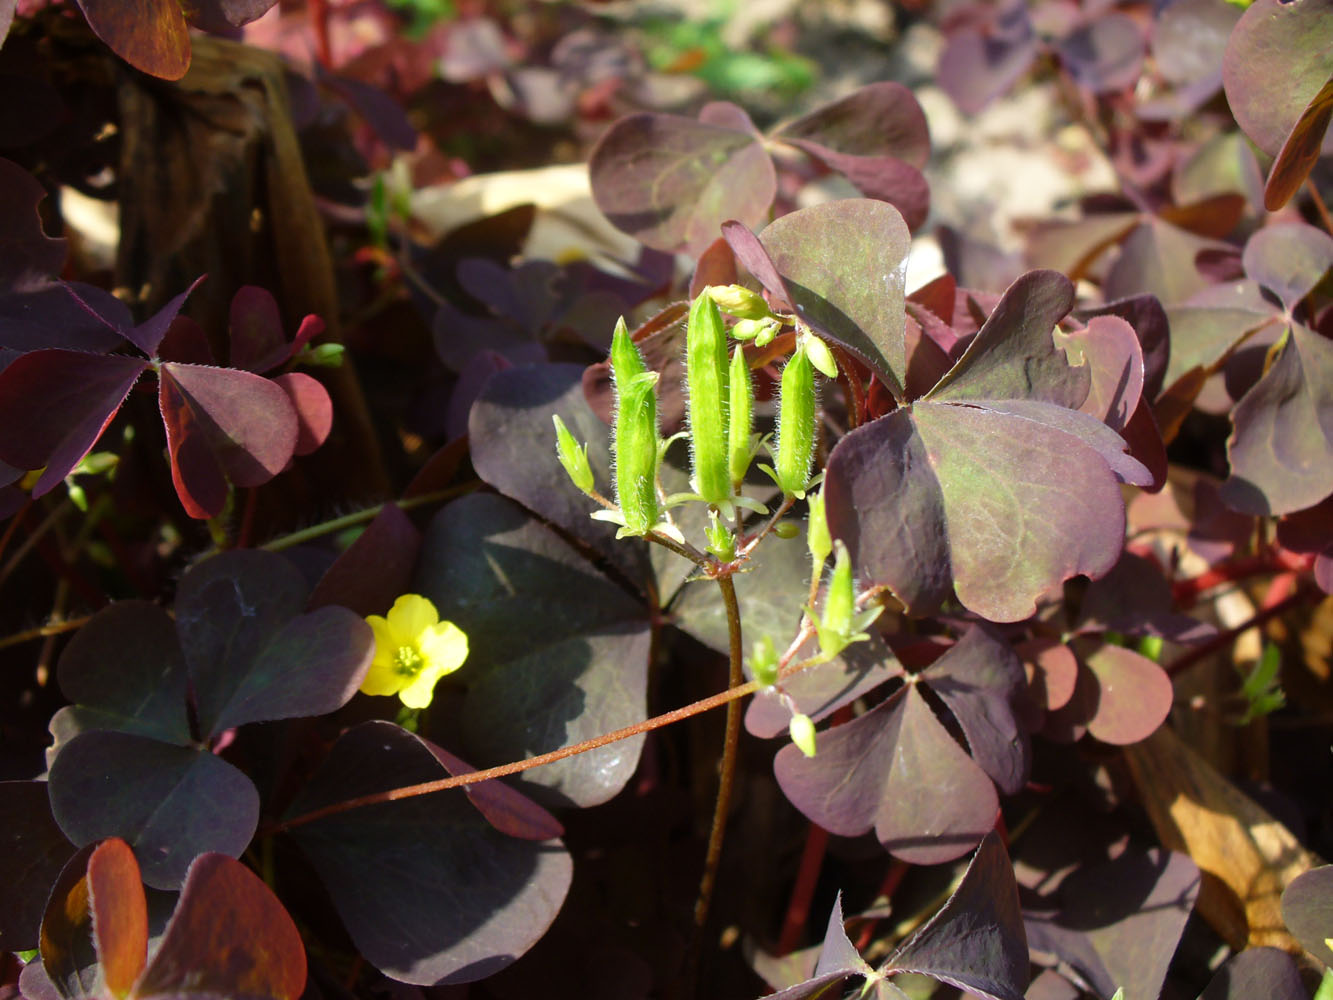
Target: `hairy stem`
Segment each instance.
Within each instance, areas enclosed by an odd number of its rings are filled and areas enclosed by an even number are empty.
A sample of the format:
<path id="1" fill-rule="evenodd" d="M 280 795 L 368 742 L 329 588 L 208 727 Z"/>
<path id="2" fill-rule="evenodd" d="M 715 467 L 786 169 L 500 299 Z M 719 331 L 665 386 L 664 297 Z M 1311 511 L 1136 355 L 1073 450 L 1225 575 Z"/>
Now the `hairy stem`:
<path id="1" fill-rule="evenodd" d="M 356 512 L 313 525 L 270 540 L 258 547 L 264 550 L 278 552 L 299 545 L 311 540 L 371 521 L 388 505 L 380 504 Z M 394 501 L 399 508 L 406 511 L 414 508 L 448 500 L 476 489 L 478 484 L 465 485 Z"/>

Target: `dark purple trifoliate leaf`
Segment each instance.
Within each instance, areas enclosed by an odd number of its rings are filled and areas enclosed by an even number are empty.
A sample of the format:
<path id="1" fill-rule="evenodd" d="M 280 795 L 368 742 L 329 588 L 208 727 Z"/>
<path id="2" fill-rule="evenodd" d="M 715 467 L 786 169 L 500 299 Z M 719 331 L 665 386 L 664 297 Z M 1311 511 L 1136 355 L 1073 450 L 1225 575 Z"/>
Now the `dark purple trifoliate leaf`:
<path id="1" fill-rule="evenodd" d="M 861 157 L 893 156 L 917 168 L 925 167 L 930 155 L 930 140 L 926 118 L 920 104 L 908 88 L 896 82 L 877 82 L 862 87 L 843 98 L 824 105 L 774 131 L 773 138 L 783 140 L 805 140 L 844 154 Z"/>
<path id="2" fill-rule="evenodd" d="M 1243 251 L 1242 262 L 1247 276 L 1278 296 L 1289 313 L 1295 309 L 1300 301 L 1317 285 L 1333 266 L 1333 236 L 1302 222 L 1264 227 L 1249 238 Z"/>
<path id="3" fill-rule="evenodd" d="M 1153 26 L 1151 47 L 1158 70 L 1166 80 L 1177 87 L 1200 84 L 1215 92 L 1221 85 L 1221 65 L 1228 37 L 1241 15 L 1240 9 L 1224 0 L 1176 0 L 1160 12 Z"/>
<path id="4" fill-rule="evenodd" d="M 176 604 L 177 628 L 184 650 L 201 730 L 207 739 L 243 723 L 324 714 L 348 702 L 363 680 L 374 653 L 374 636 L 365 621 L 347 608 L 329 605 L 301 615 L 309 591 L 299 572 L 283 557 L 260 550 L 240 550 L 221 554 L 193 568 L 182 579 Z"/>
<path id="5" fill-rule="evenodd" d="M 984 836 L 959 885 L 940 911 L 903 943 L 877 971 L 884 973 L 913 972 L 927 975 L 989 1000 L 1021 1000 L 1029 979 L 1028 949 L 1013 870 L 999 836 L 992 831 Z"/>
<path id="6" fill-rule="evenodd" d="M 135 850 L 146 884 L 168 890 L 179 887 L 191 860 L 207 850 L 238 857 L 254 834 L 259 814 L 259 796 L 252 782 L 240 771 L 210 752 L 163 743 L 137 734 L 95 730 L 78 735 L 61 750 L 51 767 L 49 780 L 52 811 L 63 832 L 77 845 L 87 845 L 112 836 L 126 840 Z"/>
<path id="7" fill-rule="evenodd" d="M 1274 322 L 1275 307 L 1264 295 L 1258 283 L 1249 279 L 1212 286 L 1198 293 L 1182 304 L 1167 309 L 1170 326 L 1170 360 L 1163 383 L 1170 387 L 1195 367 L 1209 369 L 1221 359 L 1243 338 L 1264 326 Z"/>
<path id="8" fill-rule="evenodd" d="M 905 275 L 911 236 L 898 210 L 883 202 L 867 199 L 841 199 L 800 210 L 777 219 L 761 233 L 759 239 L 791 293 L 798 317 L 866 362 L 896 396 L 901 397 L 906 371 L 904 332 Z"/>
<path id="9" fill-rule="evenodd" d="M 1261 996 L 1275 1000 L 1304 1000 L 1307 994 L 1298 969 L 1291 955 L 1275 947 L 1251 947 L 1235 955 L 1220 969 L 1200 996 L 1198 1000 L 1241 1000 Z"/>
<path id="10" fill-rule="evenodd" d="M 7 887 L 7 905 L 0 909 L 0 947 L 10 951 L 27 950 L 37 946 L 43 907 L 51 886 L 74 851 L 51 815 L 47 781 L 7 781 L 0 783 L 0 878 Z"/>
<path id="11" fill-rule="evenodd" d="M 7 159 L 0 158 L 0 222 L 0 231 L 5 235 L 0 241 L 0 289 L 7 291 L 27 291 L 45 283 L 63 267 L 67 251 L 67 240 L 48 237 L 42 229 L 38 206 L 46 196 L 46 189 L 25 170 Z"/>
<path id="12" fill-rule="evenodd" d="M 591 513 L 602 508 L 575 487 L 558 459 L 552 413 L 559 416 L 579 443 L 588 445 L 587 455 L 597 487 L 607 496 L 611 491 L 610 429 L 596 416 L 584 396 L 584 367 L 571 364 L 522 365 L 494 373 L 484 385 L 469 415 L 468 428 L 472 462 L 479 476 L 494 487 L 605 556 L 632 581 L 645 580 L 649 572 L 645 546 L 615 541 L 615 526 L 590 518 Z"/>
<path id="13" fill-rule="evenodd" d="M 1297 322 L 1292 324 L 1284 336 L 1285 341 L 1270 368 L 1239 402 L 1233 412 L 1234 431 L 1226 444 L 1231 473 L 1221 489 L 1223 501 L 1245 514 L 1282 515 L 1313 506 L 1333 492 L 1333 342 Z"/>
<path id="14" fill-rule="evenodd" d="M 785 746 L 774 758 L 774 772 L 786 797 L 809 818 L 834 834 L 856 836 L 873 828 L 882 845 L 896 857 L 913 864 L 937 864 L 965 855 L 994 825 L 999 802 L 991 780 L 940 724 L 913 682 L 897 694 L 856 719 L 818 734 L 816 755 L 809 759 L 794 745 Z"/>
<path id="15" fill-rule="evenodd" d="M 404 107 L 382 88 L 346 75 L 318 72 L 318 81 L 342 99 L 373 131 L 376 137 L 392 150 L 409 151 L 417 147 L 418 133 L 411 123 Z M 556 92 L 557 87 L 551 87 L 549 91 Z"/>
<path id="16" fill-rule="evenodd" d="M 716 238 L 721 222 L 735 217 L 752 228 L 762 223 L 776 193 L 776 173 L 767 151 L 754 133 L 671 115 L 641 112 L 621 119 L 605 132 L 590 155 L 589 167 L 593 196 L 599 208 L 614 225 L 654 249 L 698 255 Z"/>
<path id="17" fill-rule="evenodd" d="M 1308 176 L 1321 154 L 1323 141 L 1333 117 L 1333 77 L 1330 77 L 1299 117 L 1278 154 L 1264 189 L 1264 207 L 1269 211 L 1276 211 L 1284 207 Z"/>
<path id="18" fill-rule="evenodd" d="M 1040 732 L 1046 724 L 1046 713 L 1064 707 L 1074 695 L 1080 668 L 1072 650 L 1066 645 L 1051 637 L 1038 637 L 1015 645 L 1014 652 L 1022 659 L 1028 682 L 1027 692 L 1015 707 L 1022 723 L 1029 732 Z"/>
<path id="19" fill-rule="evenodd" d="M 74 704 L 61 709 L 51 723 L 59 744 L 75 733 L 95 729 L 129 732 L 184 746 L 192 741 L 186 713 L 187 673 L 175 626 L 164 610 L 146 601 L 121 601 L 98 612 L 69 642 L 57 664 L 57 678 L 62 692 Z"/>
<path id="20" fill-rule="evenodd" d="M 868 640 L 850 644 L 833 660 L 802 671 L 783 681 L 781 689 L 795 704 L 798 710 L 817 722 L 875 688 L 903 674 L 902 666 L 877 632 L 870 631 Z M 776 689 L 764 689 L 756 693 L 747 708 L 744 721 L 747 730 L 757 737 L 769 739 L 787 732 L 792 713 Z M 798 652 L 798 660 L 818 653 L 817 640 L 812 640 Z M 751 627 L 744 616 L 748 635 L 763 635 L 762 631 Z"/>
<path id="21" fill-rule="evenodd" d="M 277 0 L 195 0 L 189 16 L 192 23 L 207 30 L 218 30 L 227 26 L 237 28 L 257 19 L 274 6 Z"/>
<path id="22" fill-rule="evenodd" d="M 162 341 L 189 296 L 204 280 L 206 276 L 199 276 L 188 288 L 171 299 L 143 324 L 121 331 L 124 337 L 151 357 L 155 357 Z"/>
<path id="23" fill-rule="evenodd" d="M 1296 939 L 1312 954 L 1327 965 L 1333 964 L 1333 950 L 1328 943 L 1330 936 L 1330 922 L 1333 918 L 1333 866 L 1322 866 L 1306 872 L 1294 878 L 1281 895 L 1281 908 L 1283 921 Z"/>
<path id="24" fill-rule="evenodd" d="M 830 996 L 829 988 L 855 974 L 871 979 L 875 974 L 871 966 L 863 960 L 846 934 L 840 892 L 835 900 L 813 975 L 807 980 L 766 996 L 763 1000 L 814 1000 L 819 997 Z"/>
<path id="25" fill-rule="evenodd" d="M 157 948 L 134 987 L 135 997 L 178 1000 L 191 997 L 206 1000 L 219 996 L 262 997 L 271 1000 L 297 1000 L 305 990 L 307 971 L 306 956 L 298 928 L 271 889 L 252 870 L 222 853 L 204 853 L 191 863 L 182 885 L 179 901 Z"/>
<path id="26" fill-rule="evenodd" d="M 183 505 L 192 518 L 214 517 L 224 508 L 229 483 L 241 487 L 260 486 L 282 471 L 293 456 L 301 429 L 294 407 L 284 390 L 272 380 L 244 371 L 168 362 L 159 369 L 159 403 L 166 431 L 173 481 Z"/>
<path id="27" fill-rule="evenodd" d="M 734 260 L 744 266 L 760 283 L 769 294 L 772 304 L 780 310 L 791 310 L 793 297 L 783 278 L 778 272 L 767 250 L 750 229 L 737 220 L 727 220 L 721 227 L 722 237 L 734 256 Z"/>
<path id="28" fill-rule="evenodd" d="M 1054 326 L 1067 314 L 1073 303 L 1074 291 L 1071 281 L 1055 271 L 1030 271 L 1015 281 L 1006 291 L 954 366 L 923 398 L 959 401 L 1026 399 L 1051 403 L 1072 409 L 1081 406 L 1088 393 L 1092 378 L 1086 369 L 1073 367 L 1053 337 Z"/>
<path id="29" fill-rule="evenodd" d="M 1111 458 L 1125 479 L 1148 481 L 1152 477 L 1134 460 L 1116 453 L 1125 443 L 1113 431 L 1085 415 L 1048 403 L 956 403 L 919 400 L 910 412 L 899 410 L 849 433 L 832 451 L 827 465 L 826 500 L 830 531 L 847 544 L 863 581 L 888 585 L 913 614 L 934 612 L 955 591 L 963 605 L 993 621 L 1018 621 L 1033 614 L 1037 599 L 1074 575 L 1100 576 L 1113 566 L 1123 543 L 1124 507 Z"/>
<path id="30" fill-rule="evenodd" d="M 941 85 L 964 113 L 975 114 L 1011 87 L 1033 62 L 1041 45 L 1028 15 L 1027 4 L 1019 0 L 1011 0 L 996 10 L 990 24 L 983 26 L 969 26 L 952 33 L 940 57 L 938 72 Z"/>
<path id="31" fill-rule="evenodd" d="M 1208 285 L 1210 280 L 1196 267 L 1195 258 L 1203 251 L 1226 246 L 1215 239 L 1195 234 L 1153 215 L 1144 219 L 1121 243 L 1120 253 L 1108 271 L 1103 287 L 1104 294 L 1109 300 L 1150 293 L 1167 304 L 1182 302 Z M 1237 196 L 1224 195 L 1234 206 L 1234 216 L 1238 218 L 1244 201 Z"/>
<path id="32" fill-rule="evenodd" d="M 1026 258 L 1031 267 L 1054 269 L 1075 281 L 1085 276 L 1092 263 L 1108 248 L 1120 242 L 1139 224 L 1142 216 L 1129 205 L 1125 205 L 1123 210 L 1088 215 L 1078 220 L 1044 220 L 1033 227 L 1028 235 Z"/>
<path id="33" fill-rule="evenodd" d="M 927 222 L 930 206 L 930 187 L 923 174 L 915 167 L 893 156 L 853 156 L 835 151 L 808 140 L 788 139 L 787 141 L 846 177 L 864 196 L 887 202 L 897 208 L 909 229 L 914 232 Z"/>
<path id="34" fill-rule="evenodd" d="M 49 348 L 21 355 L 0 373 L 0 459 L 19 469 L 45 469 L 31 490 L 34 497 L 42 496 L 56 486 L 89 452 L 149 363 L 132 357 L 100 355 Z"/>
<path id="35" fill-rule="evenodd" d="M 1172 706 L 1174 690 L 1168 675 L 1157 663 L 1130 649 L 1107 643 L 1083 656 L 1082 660 L 1096 678 L 1097 692 L 1095 711 L 1088 722 L 1088 732 L 1097 739 L 1113 745 L 1128 745 L 1147 738 L 1164 722 Z"/>
<path id="36" fill-rule="evenodd" d="M 352 939 L 366 959 L 392 978 L 421 985 L 469 982 L 488 977 L 514 961 L 542 936 L 561 906 L 571 881 L 572 861 L 559 841 L 533 842 L 499 833 L 457 789 L 339 812 L 292 829 L 291 834 L 318 870 Z M 366 722 L 344 734 L 287 812 L 289 818 L 352 798 L 447 777 L 448 771 L 421 740 L 390 723 Z M 449 886 L 449 905 L 422 886 Z"/>
<path id="37" fill-rule="evenodd" d="M 1125 552 L 1111 571 L 1101 578 L 1090 583 L 1084 595 L 1075 627 L 1076 631 L 1112 630 L 1134 636 L 1155 635 L 1180 643 L 1201 642 L 1217 634 L 1216 626 L 1174 612 L 1171 587 L 1155 564 L 1140 556 Z"/>
<path id="38" fill-rule="evenodd" d="M 1277 524 L 1277 538 L 1282 546 L 1295 552 L 1306 553 L 1319 552 L 1333 546 L 1333 495 L 1318 504 L 1285 517 Z"/>
<path id="39" fill-rule="evenodd" d="M 1171 329 L 1167 314 L 1160 301 L 1153 295 L 1139 295 L 1107 303 L 1099 307 L 1075 310 L 1074 316 L 1084 322 L 1089 322 L 1096 316 L 1115 316 L 1126 321 L 1132 329 L 1139 342 L 1144 366 L 1143 394 L 1150 400 L 1155 399 L 1161 391 L 1170 355 L 1171 342 Z"/>
<path id="40" fill-rule="evenodd" d="M 528 840 L 543 841 L 564 835 L 564 828 L 552 814 L 501 780 L 489 780 L 462 786 L 471 802 L 497 830 L 510 836 Z M 475 768 L 437 745 L 423 739 L 426 746 L 452 777 L 474 772 Z"/>
<path id="41" fill-rule="evenodd" d="M 1077 84 L 1095 94 L 1107 94 L 1131 88 L 1139 78 L 1144 52 L 1144 38 L 1136 21 L 1125 13 L 1111 12 L 1080 25 L 1062 39 L 1056 47 L 1065 68 Z"/>
<path id="42" fill-rule="evenodd" d="M 1026 681 L 1022 665 L 1012 649 L 980 626 L 974 626 L 964 633 L 957 643 L 919 675 L 942 700 L 959 724 L 973 758 L 1005 794 L 1017 794 L 1027 781 L 1030 751 L 1025 731 L 1018 724 L 1013 707 Z"/>
<path id="43" fill-rule="evenodd" d="M 469 636 L 469 659 L 454 677 L 467 688 L 461 733 L 465 758 L 479 766 L 493 766 L 549 751 L 638 722 L 646 717 L 646 678 L 650 631 L 646 609 L 600 573 L 576 550 L 512 502 L 496 495 L 475 494 L 450 503 L 434 517 L 424 542 L 416 576 L 419 592 L 434 602 L 442 619 L 453 621 Z M 539 800 L 590 805 L 605 801 L 622 789 L 637 765 L 643 737 L 635 737 L 528 772 L 523 788 Z"/>
<path id="44" fill-rule="evenodd" d="M 270 292 L 260 287 L 246 285 L 237 290 L 229 306 L 229 363 L 231 367 L 258 373 L 262 373 L 285 361 L 289 352 L 289 346 L 282 327 L 281 315 L 276 301 Z"/>
<path id="45" fill-rule="evenodd" d="M 332 402 L 324 386 L 313 377 L 302 372 L 288 372 L 274 376 L 272 380 L 287 396 L 297 419 L 298 432 L 293 454 L 299 456 L 311 454 L 321 446 L 331 433 L 334 416 Z"/>
<path id="46" fill-rule="evenodd" d="M 28 290 L 0 294 L 0 347 L 25 352 L 46 348 L 62 348 L 98 353 L 110 352 L 124 343 L 122 331 L 133 326 L 128 309 L 112 295 L 94 286 L 64 282 L 42 285 Z M 107 317 L 115 318 L 114 324 L 108 322 Z M 90 304 L 95 304 L 95 311 L 90 311 Z"/>
<path id="47" fill-rule="evenodd" d="M 1223 76 L 1227 99 L 1237 123 L 1262 151 L 1276 156 L 1304 111 L 1333 74 L 1333 48 L 1327 41 L 1333 34 L 1333 3 L 1328 0 L 1257 0 L 1245 12 L 1230 35 L 1223 62 Z M 1324 136 L 1323 153 L 1333 152 L 1333 137 Z"/>
<path id="48" fill-rule="evenodd" d="M 1143 392 L 1144 366 L 1141 347 L 1132 327 L 1119 317 L 1102 315 L 1092 318 L 1086 327 L 1059 338 L 1065 344 L 1066 354 L 1075 363 L 1082 362 L 1089 370 L 1091 383 L 1087 396 L 1079 407 L 1080 411 L 1101 420 L 1116 431 L 1123 431 L 1137 408 Z"/>
<path id="49" fill-rule="evenodd" d="M 1200 870 L 1186 854 L 1155 849 L 1144 851 L 1130 848 L 1114 860 L 1101 865 L 1079 867 L 1060 883 L 1058 894 L 1061 906 L 1056 922 L 1067 931 L 1085 936 L 1103 962 L 1112 982 L 1125 988 L 1126 996 L 1158 997 L 1172 957 L 1199 892 Z M 1028 923 L 1029 940 L 1035 944 L 1032 924 Z"/>
<path id="50" fill-rule="evenodd" d="M 328 605 L 342 605 L 362 616 L 386 613 L 398 596 L 410 592 L 410 583 L 421 542 L 420 534 L 402 509 L 390 502 L 380 512 L 361 535 L 338 557 L 319 580 L 307 603 L 307 609 L 311 610 Z"/>

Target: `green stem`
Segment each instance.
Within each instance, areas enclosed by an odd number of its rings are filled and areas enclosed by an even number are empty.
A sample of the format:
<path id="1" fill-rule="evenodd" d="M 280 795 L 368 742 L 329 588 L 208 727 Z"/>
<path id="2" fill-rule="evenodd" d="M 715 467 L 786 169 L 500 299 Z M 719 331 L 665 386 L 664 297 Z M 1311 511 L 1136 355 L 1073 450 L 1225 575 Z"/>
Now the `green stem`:
<path id="1" fill-rule="evenodd" d="M 387 503 L 373 506 L 278 537 L 263 544 L 259 548 L 275 552 L 285 550 L 323 536 L 350 528 L 372 520 L 386 507 Z M 476 489 L 479 484 L 471 483 L 392 502 L 404 511 L 451 499 Z"/>

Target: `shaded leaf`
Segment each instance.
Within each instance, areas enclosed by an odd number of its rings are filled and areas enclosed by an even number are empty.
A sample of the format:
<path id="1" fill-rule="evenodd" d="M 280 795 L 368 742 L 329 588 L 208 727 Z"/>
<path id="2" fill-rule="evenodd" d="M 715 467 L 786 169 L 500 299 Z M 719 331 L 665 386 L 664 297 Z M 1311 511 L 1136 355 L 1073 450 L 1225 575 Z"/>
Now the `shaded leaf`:
<path id="1" fill-rule="evenodd" d="M 830 914 L 826 932 L 812 976 L 805 981 L 769 995 L 766 1000 L 806 1000 L 822 996 L 829 996 L 829 987 L 844 980 L 850 975 L 859 974 L 868 978 L 873 976 L 873 969 L 861 957 L 846 935 L 840 892 Z"/>
<path id="2" fill-rule="evenodd" d="M 1333 936 L 1333 873 L 1333 866 L 1321 866 L 1298 875 L 1282 892 L 1281 911 L 1283 921 L 1302 946 L 1326 965 L 1333 965 L 1333 951 L 1326 941 Z"/>
<path id="3" fill-rule="evenodd" d="M 342 706 L 353 696 L 363 679 L 375 652 L 373 633 L 364 620 L 348 609 L 330 605 L 300 615 L 309 589 L 298 571 L 281 556 L 259 550 L 239 550 L 220 554 L 190 570 L 181 581 L 176 605 L 177 629 L 184 649 L 201 729 L 208 738 L 242 723 L 324 714 Z"/>
<path id="4" fill-rule="evenodd" d="M 455 677 L 468 688 L 462 711 L 462 735 L 468 760 L 480 766 L 496 765 L 553 750 L 640 721 L 646 717 L 646 676 L 650 629 L 645 608 L 613 584 L 564 541 L 503 497 L 479 494 L 456 500 L 437 513 L 426 534 L 417 573 L 418 591 L 434 602 L 442 618 L 456 623 L 469 637 L 470 657 Z M 643 740 L 637 736 L 527 773 L 524 788 L 539 799 L 591 805 L 614 796 L 634 772 Z"/>
<path id="5" fill-rule="evenodd" d="M 499 832 L 522 839 L 541 841 L 563 836 L 564 828 L 552 814 L 503 781 L 493 779 L 462 786 L 472 803 Z M 423 739 L 426 746 L 452 777 L 474 772 L 475 768 L 437 745 Z"/>
<path id="6" fill-rule="evenodd" d="M 243 773 L 209 752 L 170 745 L 134 734 L 95 730 L 75 736 L 58 755 L 50 770 L 51 811 L 64 832 L 76 845 L 86 845 L 110 837 L 120 837 L 134 848 L 146 883 L 156 888 L 178 888 L 193 857 L 211 849 L 237 857 L 249 843 L 258 822 L 259 800 L 255 787 Z"/>
<path id="7" fill-rule="evenodd" d="M 50 888 L 76 849 L 65 837 L 51 814 L 47 783 L 43 781 L 0 781 L 0 881 L 7 887 L 7 903 L 0 911 L 0 947 L 7 951 L 29 950 L 37 946 L 42 914 Z"/>
<path id="8" fill-rule="evenodd" d="M 290 350 L 282 325 L 282 319 L 276 300 L 268 290 L 257 286 L 246 285 L 239 288 L 233 297 L 229 309 L 229 363 L 231 367 L 246 370 L 257 374 L 265 372 L 286 360 Z"/>
<path id="9" fill-rule="evenodd" d="M 397 504 L 390 503 L 385 505 L 362 533 L 332 564 L 317 583 L 307 602 L 308 611 L 332 604 L 345 606 L 362 617 L 374 614 L 385 615 L 399 595 L 410 592 L 410 583 L 422 537 L 411 521 Z"/>
<path id="10" fill-rule="evenodd" d="M 936 864 L 956 858 L 969 851 L 994 824 L 999 801 L 990 780 L 940 724 L 914 685 L 910 684 L 899 693 L 858 718 L 820 733 L 816 757 L 808 758 L 792 744 L 785 747 L 774 758 L 774 772 L 786 797 L 813 822 L 838 835 L 856 836 L 873 827 L 884 848 L 900 859 L 916 864 Z"/>
<path id="11" fill-rule="evenodd" d="M 39 951 L 46 977 L 58 996 L 69 1000 L 100 995 L 103 983 L 92 931 L 92 919 L 86 874 L 88 861 L 95 848 L 91 842 L 76 853 L 63 868 L 51 889 L 41 923 Z"/>
<path id="12" fill-rule="evenodd" d="M 192 517 L 212 517 L 221 511 L 227 494 L 227 482 L 242 487 L 260 486 L 282 471 L 292 457 L 300 428 L 294 408 L 282 388 L 268 379 L 238 370 L 167 362 L 160 367 L 160 407 L 166 430 L 173 480 L 183 505 Z"/>
<path id="13" fill-rule="evenodd" d="M 605 132 L 589 156 L 591 187 L 598 207 L 616 227 L 654 249 L 698 255 L 717 237 L 721 222 L 735 217 L 753 228 L 764 220 L 776 192 L 776 174 L 767 152 L 754 134 L 673 115 L 640 112 L 620 119 Z"/>
<path id="14" fill-rule="evenodd" d="M 67 251 L 67 240 L 60 238 L 48 237 L 43 230 L 38 206 L 46 196 L 46 189 L 28 172 L 9 160 L 0 158 L 0 231 L 4 234 L 0 241 L 0 288 L 26 290 L 43 283 L 63 267 Z"/>
<path id="15" fill-rule="evenodd" d="M 536 842 L 508 837 L 495 830 L 468 802 L 460 789 L 339 812 L 293 829 L 292 834 L 318 870 L 350 935 L 365 958 L 392 978 L 414 983 L 468 982 L 491 976 L 526 951 L 546 930 L 564 900 L 571 878 L 571 860 L 558 841 Z M 369 721 L 345 733 L 288 811 L 290 817 L 357 796 L 442 778 L 448 772 L 421 741 L 390 723 Z"/>
<path id="16" fill-rule="evenodd" d="M 184 746 L 192 741 L 186 713 L 187 672 L 175 628 L 167 612 L 148 602 L 126 601 L 113 604 L 97 613 L 68 643 L 57 665 L 57 678 L 62 692 L 74 704 L 60 711 L 72 714 L 77 730 L 108 729 L 133 733 Z"/>
<path id="17" fill-rule="evenodd" d="M 1133 87 L 1140 75 L 1144 51 L 1144 39 L 1136 20 L 1124 13 L 1113 11 L 1078 26 L 1058 43 L 1057 48 L 1064 66 L 1076 83 L 1095 94 L 1107 94 Z"/>
<path id="18" fill-rule="evenodd" d="M 1228 103 L 1238 124 L 1263 152 L 1276 156 L 1302 114 L 1333 74 L 1333 48 L 1326 43 L 1333 32 L 1333 2 L 1326 0 L 1256 0 L 1243 15 L 1230 35 L 1223 62 L 1223 77 Z M 1324 138 L 1325 152 L 1333 146 L 1333 140 Z"/>
<path id="19" fill-rule="evenodd" d="M 1242 398 L 1232 413 L 1234 429 L 1226 444 L 1231 473 L 1220 489 L 1223 501 L 1245 514 L 1282 515 L 1315 505 L 1333 492 L 1333 343 L 1297 322 L 1289 327 L 1286 343 L 1267 372 Z"/>
<path id="20" fill-rule="evenodd" d="M 132 850 L 123 840 L 112 838 L 102 842 L 89 856 L 87 868 L 87 888 L 92 930 L 106 988 L 115 996 L 125 997 L 145 964 L 149 933 L 147 905 L 140 879 L 140 871 Z"/>
<path id="21" fill-rule="evenodd" d="M 1262 996 L 1275 1000 L 1305 1000 L 1306 992 L 1295 962 L 1287 952 L 1272 947 L 1258 947 L 1247 949 L 1234 956 L 1217 972 L 1198 1000 L 1246 1000 L 1253 997 Z"/>
<path id="22" fill-rule="evenodd" d="M 307 972 L 305 951 L 295 924 L 272 891 L 249 869 L 225 854 L 207 853 L 195 859 L 186 873 L 177 906 L 165 930 L 160 944 L 135 988 L 136 997 L 238 996 L 296 1000 L 304 990 Z"/>
<path id="23" fill-rule="evenodd" d="M 1083 412 L 1100 420 L 1116 431 L 1125 430 L 1142 397 L 1144 382 L 1144 364 L 1142 350 L 1132 327 L 1118 316 L 1092 316 L 1087 327 L 1069 334 L 1066 350 L 1072 355 L 1080 354 L 1089 371 L 1091 383 L 1087 397 L 1078 408 Z"/>
<path id="24" fill-rule="evenodd" d="M 952 33 L 940 57 L 938 72 L 941 85 L 964 113 L 975 114 L 1010 88 L 1032 63 L 1039 51 L 1039 42 L 1028 16 L 1026 2 L 1011 0 L 997 9 L 992 23 L 982 27 L 969 27 Z"/>
<path id="25" fill-rule="evenodd" d="M 842 154 L 860 157 L 893 156 L 917 168 L 925 167 L 930 155 L 930 142 L 927 121 L 919 103 L 908 88 L 897 82 L 885 81 L 863 86 L 844 97 L 819 107 L 774 131 L 773 138 L 785 140 L 806 140 Z"/>
<path id="26" fill-rule="evenodd" d="M 880 968 L 880 972 L 910 972 L 923 973 L 977 995 L 998 1000 L 1021 1000 L 1029 978 L 1028 952 L 1013 871 L 998 834 L 987 832 L 959 885 L 942 908 L 894 952 Z"/>
<path id="27" fill-rule="evenodd" d="M 191 49 L 188 28 L 178 0 L 78 0 L 91 28 L 113 51 L 136 69 L 165 80 L 177 80 L 184 76 L 190 64 Z"/>
<path id="28" fill-rule="evenodd" d="M 800 318 L 868 363 L 897 397 L 901 396 L 906 370 L 904 335 L 904 288 L 910 237 L 899 211 L 884 202 L 865 199 L 843 199 L 799 210 L 775 220 L 758 237 L 790 292 Z"/>
<path id="29" fill-rule="evenodd" d="M 1317 285 L 1333 266 L 1333 237 L 1314 227 L 1303 223 L 1293 223 L 1266 227 L 1253 234 L 1246 243 L 1242 257 L 1246 275 L 1277 295 L 1288 312 L 1294 310 L 1299 302 Z"/>
<path id="30" fill-rule="evenodd" d="M 301 372 L 291 372 L 275 376 L 272 381 L 286 393 L 297 420 L 297 436 L 293 451 L 298 456 L 310 454 L 319 448 L 330 435 L 334 418 L 333 405 L 328 393 L 322 384 L 311 376 Z"/>
<path id="31" fill-rule="evenodd" d="M 1264 207 L 1271 212 L 1282 208 L 1296 192 L 1309 174 L 1321 154 L 1323 142 L 1333 116 L 1333 77 L 1329 78 L 1302 113 L 1278 153 L 1264 189 Z"/>
<path id="32" fill-rule="evenodd" d="M 87 455 L 148 364 L 144 361 L 128 357 L 100 355 L 49 348 L 21 355 L 0 373 L 0 459 L 20 469 L 44 469 L 31 491 L 38 498 L 54 488 Z"/>

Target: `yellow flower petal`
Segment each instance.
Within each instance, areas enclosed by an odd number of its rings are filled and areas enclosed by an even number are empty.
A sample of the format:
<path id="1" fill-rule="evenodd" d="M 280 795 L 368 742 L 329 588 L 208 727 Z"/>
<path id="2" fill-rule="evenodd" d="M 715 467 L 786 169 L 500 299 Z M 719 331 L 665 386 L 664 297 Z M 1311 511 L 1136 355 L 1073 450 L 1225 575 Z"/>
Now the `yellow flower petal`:
<path id="1" fill-rule="evenodd" d="M 439 621 L 439 615 L 433 603 L 420 595 L 409 594 L 398 597 L 388 615 L 388 622 L 391 627 L 404 641 L 399 645 L 416 644 L 421 634 Z"/>
<path id="2" fill-rule="evenodd" d="M 418 646 L 429 667 L 438 670 L 441 675 L 452 672 L 460 667 L 467 657 L 469 649 L 466 635 L 454 623 L 446 621 L 437 624 L 426 630 L 419 636 Z"/>

